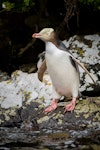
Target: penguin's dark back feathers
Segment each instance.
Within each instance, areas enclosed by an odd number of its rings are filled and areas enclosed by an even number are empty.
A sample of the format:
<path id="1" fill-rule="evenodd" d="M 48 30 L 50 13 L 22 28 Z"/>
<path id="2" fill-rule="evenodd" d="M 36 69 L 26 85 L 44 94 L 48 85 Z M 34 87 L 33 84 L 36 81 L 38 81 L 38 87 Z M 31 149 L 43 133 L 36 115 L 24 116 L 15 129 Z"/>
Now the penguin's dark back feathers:
<path id="1" fill-rule="evenodd" d="M 78 66 L 74 60 L 73 60 L 71 56 L 69 56 L 70 61 L 74 68 L 78 71 Z"/>
<path id="2" fill-rule="evenodd" d="M 63 42 L 59 40 L 58 42 L 57 40 L 57 47 L 62 50 L 65 51 L 69 52 L 70 53 L 67 48 L 63 43 Z"/>

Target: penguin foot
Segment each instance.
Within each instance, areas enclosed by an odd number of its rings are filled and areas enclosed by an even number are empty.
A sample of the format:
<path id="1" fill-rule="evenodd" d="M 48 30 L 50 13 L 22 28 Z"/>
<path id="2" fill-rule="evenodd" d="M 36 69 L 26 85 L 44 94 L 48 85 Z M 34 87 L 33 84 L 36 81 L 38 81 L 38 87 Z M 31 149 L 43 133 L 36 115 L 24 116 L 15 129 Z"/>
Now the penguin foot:
<path id="1" fill-rule="evenodd" d="M 44 112 L 47 113 L 48 113 L 56 109 L 58 105 L 58 103 L 57 99 L 53 99 L 52 102 L 52 104 L 45 109 Z"/>
<path id="2" fill-rule="evenodd" d="M 72 102 L 65 106 L 64 114 L 66 111 L 71 111 L 72 112 L 74 110 L 76 102 L 76 98 L 74 98 L 73 97 Z"/>

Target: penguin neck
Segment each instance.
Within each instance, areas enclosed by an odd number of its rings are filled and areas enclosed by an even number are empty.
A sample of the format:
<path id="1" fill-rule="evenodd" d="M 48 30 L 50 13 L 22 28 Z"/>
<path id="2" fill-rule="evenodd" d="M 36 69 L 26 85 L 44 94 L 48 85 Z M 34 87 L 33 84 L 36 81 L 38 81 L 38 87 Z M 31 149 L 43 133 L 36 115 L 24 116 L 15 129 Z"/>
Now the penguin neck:
<path id="1" fill-rule="evenodd" d="M 46 53 L 51 54 L 53 54 L 56 50 L 57 52 L 57 48 L 55 44 L 51 42 L 46 42 Z"/>
<path id="2" fill-rule="evenodd" d="M 54 39 L 54 40 L 51 41 L 51 43 L 55 45 L 57 48 L 58 46 L 58 41 Z"/>
<path id="3" fill-rule="evenodd" d="M 52 54 L 59 49 L 58 48 L 59 43 L 58 45 L 59 41 L 58 36 L 54 33 L 56 32 L 52 32 L 50 36 L 50 40 L 45 42 L 46 44 L 46 52 L 50 53 L 51 54 Z"/>
<path id="4" fill-rule="evenodd" d="M 56 33 L 54 32 L 52 32 L 50 36 L 50 42 L 52 42 L 57 48 L 58 46 L 58 37 Z"/>

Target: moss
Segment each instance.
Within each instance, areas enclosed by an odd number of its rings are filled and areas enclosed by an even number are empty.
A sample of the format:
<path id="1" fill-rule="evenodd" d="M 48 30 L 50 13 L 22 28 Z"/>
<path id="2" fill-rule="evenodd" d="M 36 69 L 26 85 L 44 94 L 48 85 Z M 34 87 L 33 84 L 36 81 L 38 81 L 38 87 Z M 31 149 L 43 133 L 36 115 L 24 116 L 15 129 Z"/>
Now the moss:
<path id="1" fill-rule="evenodd" d="M 63 119 L 58 119 L 58 125 L 59 125 L 63 123 L 62 120 Z"/>
<path id="2" fill-rule="evenodd" d="M 24 106 L 21 108 L 26 109 L 26 107 Z"/>
<path id="3" fill-rule="evenodd" d="M 0 116 L 2 113 L 2 111 L 0 111 Z"/>
<path id="4" fill-rule="evenodd" d="M 7 113 L 4 113 L 4 116 L 6 121 L 10 120 L 10 118 Z"/>
<path id="5" fill-rule="evenodd" d="M 59 113 L 53 118 L 56 119 L 61 118 L 65 115 Z"/>
<path id="6" fill-rule="evenodd" d="M 42 104 L 41 103 L 38 107 L 39 109 L 44 108 L 44 105 Z"/>
<path id="7" fill-rule="evenodd" d="M 26 103 L 26 105 L 30 105 L 30 101 L 26 101 L 25 105 Z"/>
<path id="8" fill-rule="evenodd" d="M 26 99 L 29 99 L 31 96 L 30 97 L 31 93 L 32 92 L 23 91 L 23 93 Z"/>
<path id="9" fill-rule="evenodd" d="M 94 127 L 93 126 L 91 122 L 89 125 L 88 123 L 88 128 Z"/>
<path id="10" fill-rule="evenodd" d="M 65 132 L 56 132 L 58 133 L 53 133 L 48 135 L 48 137 L 52 140 L 60 140 L 65 139 L 69 137 L 69 136 L 70 135 Z"/>
<path id="11" fill-rule="evenodd" d="M 4 122 L 1 118 L 0 120 L 0 124 L 2 124 Z"/>
<path id="12" fill-rule="evenodd" d="M 91 120 L 96 121 L 96 120 L 100 121 L 100 112 L 99 114 L 100 110 L 99 103 L 100 103 L 100 99 L 96 99 L 89 101 L 91 100 L 87 99 L 85 100 L 79 101 L 76 106 L 74 112 L 76 113 L 75 117 L 76 115 L 76 118 L 80 117 L 81 113 L 85 119 L 87 119 L 93 115 L 95 117 Z M 96 114 L 96 115 L 93 114 L 97 113 Z"/>
<path id="13" fill-rule="evenodd" d="M 14 116 L 16 115 L 16 113 L 15 109 L 11 109 L 9 113 L 9 115 Z"/>
<path id="14" fill-rule="evenodd" d="M 78 118 L 81 116 L 78 114 L 77 113 L 75 117 Z"/>
<path id="15" fill-rule="evenodd" d="M 11 80 L 7 80 L 6 83 L 6 84 L 10 84 L 11 82 Z"/>
<path id="16" fill-rule="evenodd" d="M 3 122 L 5 121 L 3 120 L 8 121 L 9 121 L 11 117 L 11 116 L 15 116 L 16 115 L 16 111 L 17 107 L 12 107 L 14 108 L 10 108 L 6 110 L 7 109 L 3 109 L 0 111 L 0 115 L 4 116 L 3 117 L 3 119 L 1 119 L 0 123 Z"/>
<path id="17" fill-rule="evenodd" d="M 98 111 L 98 108 L 96 104 L 92 103 L 90 103 L 89 108 L 90 109 L 89 112 L 92 113 Z"/>
<path id="18" fill-rule="evenodd" d="M 92 144 L 91 147 L 93 150 L 99 150 L 100 149 L 100 145 L 94 144 Z"/>
<path id="19" fill-rule="evenodd" d="M 48 120 L 50 118 L 47 116 L 45 116 L 37 120 L 38 124 L 42 123 L 43 122 Z"/>
<path id="20" fill-rule="evenodd" d="M 88 113 L 89 111 L 89 107 L 87 103 L 86 105 L 86 101 L 84 101 L 82 102 L 77 104 L 75 110 L 74 110 L 76 114 L 83 113 Z M 84 102 L 85 102 L 85 103 L 84 104 Z"/>
<path id="21" fill-rule="evenodd" d="M 94 102 L 98 105 L 100 106 L 100 98 L 98 96 L 97 100 L 96 98 Z"/>
<path id="22" fill-rule="evenodd" d="M 15 77 L 19 76 L 19 70 L 17 70 L 13 72 L 12 76 Z"/>
<path id="23" fill-rule="evenodd" d="M 77 52 L 81 58 L 82 57 L 84 56 L 84 52 L 81 48 L 77 48 Z"/>
<path id="24" fill-rule="evenodd" d="M 97 112 L 95 116 L 95 117 L 100 123 L 100 112 Z"/>
<path id="25" fill-rule="evenodd" d="M 86 120 L 89 116 L 90 115 L 85 113 L 84 115 L 83 115 Z"/>

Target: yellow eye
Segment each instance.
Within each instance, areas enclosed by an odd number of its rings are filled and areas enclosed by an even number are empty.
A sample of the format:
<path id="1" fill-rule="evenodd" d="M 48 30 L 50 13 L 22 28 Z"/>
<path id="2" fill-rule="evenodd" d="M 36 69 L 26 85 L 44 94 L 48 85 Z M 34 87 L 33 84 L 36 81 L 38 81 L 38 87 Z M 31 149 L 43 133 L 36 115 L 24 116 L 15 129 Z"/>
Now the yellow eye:
<path id="1" fill-rule="evenodd" d="M 49 35 L 47 32 L 46 35 Z"/>

